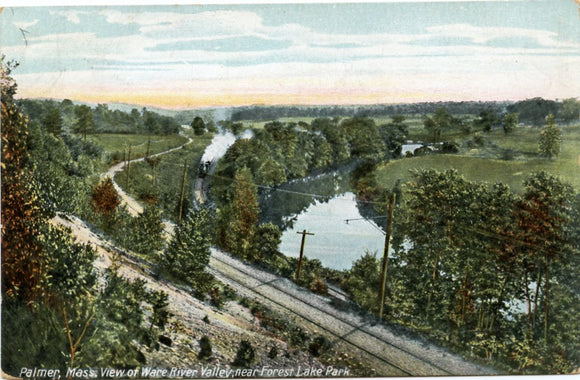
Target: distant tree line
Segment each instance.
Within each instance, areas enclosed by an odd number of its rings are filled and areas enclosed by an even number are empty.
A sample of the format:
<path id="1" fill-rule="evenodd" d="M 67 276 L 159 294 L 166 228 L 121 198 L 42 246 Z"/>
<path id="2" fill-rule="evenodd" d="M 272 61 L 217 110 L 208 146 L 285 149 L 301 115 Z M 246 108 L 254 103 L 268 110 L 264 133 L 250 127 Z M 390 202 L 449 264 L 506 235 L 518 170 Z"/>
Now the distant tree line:
<path id="1" fill-rule="evenodd" d="M 60 101 L 23 99 L 18 101 L 19 105 L 30 120 L 37 121 L 49 132 L 53 134 L 60 134 L 65 133 L 82 135 L 85 141 L 87 134 L 100 133 L 158 134 L 165 135 L 178 133 L 180 125 L 171 117 L 160 115 L 145 108 L 139 110 L 135 108 L 128 113 L 118 110 L 112 110 L 105 104 L 99 104 L 95 107 L 82 104 L 74 104 L 71 100 L 67 99 Z"/>
<path id="2" fill-rule="evenodd" d="M 412 115 L 419 115 L 434 114 L 439 108 L 445 108 L 451 115 L 477 115 L 483 110 L 487 110 L 495 114 L 503 115 L 507 113 L 519 113 L 521 122 L 536 125 L 544 123 L 547 115 L 552 114 L 560 121 L 566 123 L 576 121 L 580 118 L 580 103 L 577 99 L 571 98 L 560 101 L 548 100 L 541 98 L 534 98 L 516 102 L 476 102 L 472 101 L 458 102 L 428 102 L 405 104 L 366 105 L 340 106 L 254 106 L 240 107 L 233 109 L 231 121 L 256 120 L 273 120 L 281 118 L 306 117 L 369 117 L 393 116 L 401 114 Z"/>

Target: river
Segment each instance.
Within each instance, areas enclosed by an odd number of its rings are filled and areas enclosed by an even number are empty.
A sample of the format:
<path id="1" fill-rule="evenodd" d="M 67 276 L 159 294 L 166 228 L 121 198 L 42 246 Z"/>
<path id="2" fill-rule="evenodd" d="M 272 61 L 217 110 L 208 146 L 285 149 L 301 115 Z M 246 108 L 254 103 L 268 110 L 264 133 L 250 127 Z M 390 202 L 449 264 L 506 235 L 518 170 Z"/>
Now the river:
<path id="1" fill-rule="evenodd" d="M 302 237 L 300 233 L 304 230 L 315 235 L 307 235 L 304 253 L 307 258 L 320 260 L 323 266 L 339 270 L 350 269 L 353 262 L 361 257 L 367 251 L 376 252 L 379 257 L 384 247 L 384 233 L 376 223 L 361 216 L 350 182 L 350 174 L 354 166 L 331 172 L 292 181 L 269 190 L 261 190 L 260 198 L 261 222 L 272 222 L 280 227 L 283 233 L 279 250 L 289 257 L 298 257 Z M 202 158 L 203 162 L 215 161 L 223 156 L 229 146 L 235 142 L 236 137 L 228 131 L 215 136 Z M 404 147 L 411 151 L 420 145 L 410 144 Z M 246 131 L 240 138 L 252 138 L 251 132 Z M 384 223 L 384 219 L 378 220 Z"/>
<path id="2" fill-rule="evenodd" d="M 383 252 L 384 235 L 381 229 L 373 222 L 362 217 L 358 209 L 354 193 L 350 187 L 350 167 L 342 170 L 290 182 L 262 195 L 260 199 L 261 211 L 261 219 L 266 222 L 273 222 L 283 229 L 280 251 L 289 257 L 298 257 L 303 230 L 315 234 L 306 236 L 304 253 L 307 258 L 320 260 L 323 266 L 337 270 L 350 269 L 353 262 L 362 256 L 367 250 L 373 252 Z"/>

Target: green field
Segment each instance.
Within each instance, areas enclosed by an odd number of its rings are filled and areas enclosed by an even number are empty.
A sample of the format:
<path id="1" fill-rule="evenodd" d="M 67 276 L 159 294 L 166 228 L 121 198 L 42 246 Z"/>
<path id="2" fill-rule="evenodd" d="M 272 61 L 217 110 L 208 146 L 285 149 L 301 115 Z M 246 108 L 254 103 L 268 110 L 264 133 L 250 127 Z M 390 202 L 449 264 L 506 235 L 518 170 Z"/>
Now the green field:
<path id="1" fill-rule="evenodd" d="M 538 140 L 540 128 L 520 127 L 512 134 L 505 137 L 503 131 L 494 131 L 488 134 L 482 134 L 486 142 L 482 148 L 469 149 L 464 147 L 459 154 L 435 154 L 426 156 L 398 159 L 382 165 L 377 170 L 377 178 L 380 185 L 389 188 L 393 187 L 397 181 L 406 182 L 412 178 L 410 171 L 414 169 L 434 169 L 440 171 L 453 168 L 457 170 L 468 180 L 492 183 L 506 183 L 514 190 L 519 192 L 522 188 L 522 183 L 531 173 L 542 170 L 557 176 L 574 187 L 576 191 L 580 191 L 580 125 L 562 127 L 562 146 L 560 155 L 553 159 L 546 159 L 538 156 Z M 507 150 L 511 151 L 513 156 L 511 160 L 501 159 Z"/>
<path id="2" fill-rule="evenodd" d="M 134 158 L 145 156 L 147 149 L 148 143 L 150 140 L 150 149 L 149 153 L 153 154 L 168 150 L 172 148 L 183 144 L 188 141 L 186 137 L 179 135 L 167 135 L 169 136 L 155 135 L 127 134 L 94 134 L 86 137 L 92 142 L 104 148 L 110 154 L 114 161 L 121 161 L 124 153 L 131 146 L 131 157 Z"/>
<path id="3" fill-rule="evenodd" d="M 116 181 L 121 187 L 135 198 L 145 202 L 150 201 L 152 196 L 156 196 L 167 218 L 176 220 L 176 210 L 180 196 L 184 167 L 184 163 L 187 162 L 188 168 L 185 195 L 188 202 L 192 202 L 193 182 L 198 174 L 198 164 L 206 148 L 211 142 L 214 135 L 207 133 L 205 135 L 193 137 L 193 142 L 178 150 L 158 157 L 159 162 L 156 168 L 155 188 L 153 188 L 153 171 L 151 166 L 145 162 L 133 163 L 130 168 L 130 182 L 127 189 L 126 170 L 119 172 L 116 176 Z"/>

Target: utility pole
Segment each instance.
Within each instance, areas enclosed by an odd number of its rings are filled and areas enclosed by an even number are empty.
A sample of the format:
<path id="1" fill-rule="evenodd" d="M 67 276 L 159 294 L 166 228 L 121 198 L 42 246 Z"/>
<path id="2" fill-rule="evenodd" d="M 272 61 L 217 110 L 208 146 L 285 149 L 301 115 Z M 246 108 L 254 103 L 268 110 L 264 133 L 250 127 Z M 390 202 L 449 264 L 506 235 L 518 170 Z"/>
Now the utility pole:
<path id="1" fill-rule="evenodd" d="M 298 281 L 300 277 L 301 267 L 302 267 L 303 255 L 304 248 L 305 242 L 305 236 L 308 235 L 314 235 L 314 233 L 310 233 L 305 230 L 301 231 L 303 232 L 297 232 L 297 234 L 302 234 L 300 252 L 297 270 L 296 275 L 296 281 Z"/>
<path id="2" fill-rule="evenodd" d="M 383 314 L 385 294 L 386 280 L 388 259 L 390 247 L 390 240 L 392 229 L 392 225 L 394 208 L 396 195 L 393 193 L 390 198 L 388 213 L 388 217 L 387 224 L 384 247 L 384 251 L 382 263 L 381 280 L 381 285 L 379 293 L 379 318 L 382 319 Z"/>
<path id="3" fill-rule="evenodd" d="M 126 178 L 126 184 L 127 192 L 129 191 L 130 173 L 131 152 L 131 146 L 129 145 L 128 149 L 128 153 L 126 173 L 127 173 Z"/>
<path id="4" fill-rule="evenodd" d="M 180 203 L 179 214 L 178 223 L 181 224 L 182 218 L 183 205 L 185 190 L 185 186 L 187 174 L 187 162 L 185 159 L 184 164 L 184 170 L 182 182 L 181 191 Z"/>

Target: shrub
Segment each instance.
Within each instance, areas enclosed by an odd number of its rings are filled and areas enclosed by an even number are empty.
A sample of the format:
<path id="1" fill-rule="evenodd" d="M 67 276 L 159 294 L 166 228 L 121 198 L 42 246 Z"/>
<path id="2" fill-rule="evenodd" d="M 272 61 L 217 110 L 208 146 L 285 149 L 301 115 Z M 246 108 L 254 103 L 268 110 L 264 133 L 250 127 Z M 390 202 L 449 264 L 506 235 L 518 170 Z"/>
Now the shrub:
<path id="1" fill-rule="evenodd" d="M 247 340 L 242 340 L 239 347 L 237 352 L 236 357 L 233 363 L 234 366 L 243 367 L 247 367 L 254 363 L 256 359 L 256 354 L 254 349 L 250 342 L 246 341 Z"/>
<path id="2" fill-rule="evenodd" d="M 202 360 L 211 357 L 212 353 L 212 347 L 211 342 L 208 336 L 203 336 L 200 340 L 199 345 L 200 343 L 200 351 L 197 358 Z"/>

